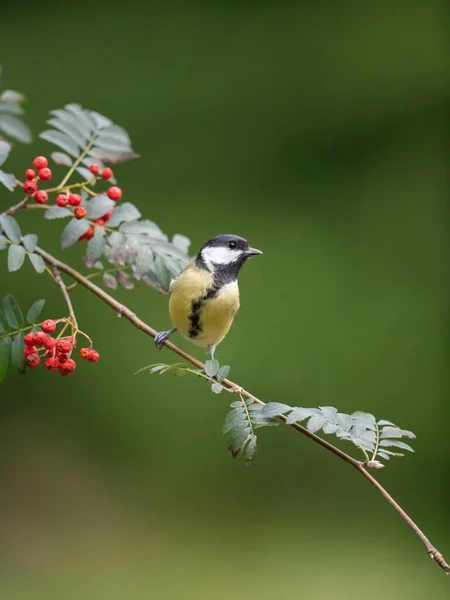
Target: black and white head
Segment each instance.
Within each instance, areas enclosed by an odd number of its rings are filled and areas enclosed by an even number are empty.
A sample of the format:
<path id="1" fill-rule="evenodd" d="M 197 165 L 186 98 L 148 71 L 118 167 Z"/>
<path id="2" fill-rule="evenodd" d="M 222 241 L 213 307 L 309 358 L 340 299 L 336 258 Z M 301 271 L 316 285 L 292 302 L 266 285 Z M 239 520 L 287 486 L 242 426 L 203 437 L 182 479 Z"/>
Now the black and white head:
<path id="1" fill-rule="evenodd" d="M 197 265 L 212 272 L 221 272 L 235 278 L 239 270 L 246 260 L 252 256 L 263 254 L 260 250 L 250 247 L 247 240 L 239 236 L 232 234 L 221 234 L 209 240 L 204 244 L 196 258 Z"/>

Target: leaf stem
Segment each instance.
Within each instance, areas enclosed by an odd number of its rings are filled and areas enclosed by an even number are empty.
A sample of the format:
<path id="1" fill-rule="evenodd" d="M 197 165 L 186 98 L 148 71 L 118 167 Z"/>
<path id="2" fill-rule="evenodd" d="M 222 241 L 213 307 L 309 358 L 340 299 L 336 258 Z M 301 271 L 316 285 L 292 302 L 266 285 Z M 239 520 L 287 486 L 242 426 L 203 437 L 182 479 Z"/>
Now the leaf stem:
<path id="1" fill-rule="evenodd" d="M 13 337 L 21 333 L 28 331 L 34 327 L 38 326 L 34 324 L 16 330 L 5 333 L 0 335 L 0 341 L 5 338 L 9 337 Z"/>
<path id="2" fill-rule="evenodd" d="M 94 144 L 97 136 L 97 132 L 94 132 L 91 137 L 88 143 L 84 149 L 74 163 L 65 176 L 57 189 L 64 187 L 74 172 L 81 162 L 86 156 Z"/>
<path id="3" fill-rule="evenodd" d="M 56 264 L 52 264 L 53 278 L 55 282 L 60 288 L 68 308 L 69 316 L 69 320 L 71 323 L 74 330 L 74 336 L 78 331 L 78 325 L 75 313 L 73 307 L 71 299 L 66 286 L 62 279 L 60 268 Z"/>
<path id="4" fill-rule="evenodd" d="M 376 441 L 374 450 L 372 456 L 371 460 L 373 461 L 375 460 L 378 453 L 379 446 L 380 440 L 380 431 L 379 427 L 377 423 L 375 423 L 376 431 Z"/>

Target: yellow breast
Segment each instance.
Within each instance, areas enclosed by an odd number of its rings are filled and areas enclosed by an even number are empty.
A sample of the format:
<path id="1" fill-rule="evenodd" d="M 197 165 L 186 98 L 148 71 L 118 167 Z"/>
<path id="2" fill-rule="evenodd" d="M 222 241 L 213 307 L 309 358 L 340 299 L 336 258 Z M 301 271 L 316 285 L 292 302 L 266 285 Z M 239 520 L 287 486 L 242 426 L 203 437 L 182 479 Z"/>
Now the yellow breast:
<path id="1" fill-rule="evenodd" d="M 236 281 L 224 285 L 218 291 L 213 288 L 213 274 L 192 264 L 179 275 L 177 279 L 173 282 L 169 304 L 169 311 L 173 324 L 182 335 L 198 345 L 204 347 L 219 344 L 228 332 L 239 307 L 239 289 Z"/>

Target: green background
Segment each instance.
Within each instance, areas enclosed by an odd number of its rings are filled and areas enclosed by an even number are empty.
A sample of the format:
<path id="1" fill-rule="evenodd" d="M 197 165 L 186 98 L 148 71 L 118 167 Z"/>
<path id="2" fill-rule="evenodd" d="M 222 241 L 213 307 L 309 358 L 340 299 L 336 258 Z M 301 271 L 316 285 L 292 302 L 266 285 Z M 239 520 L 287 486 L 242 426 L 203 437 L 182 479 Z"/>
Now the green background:
<path id="1" fill-rule="evenodd" d="M 447 274 L 445 191 L 445 123 L 450 91 L 444 14 L 439 2 L 223 2 L 156 3 L 103 6 L 81 0 L 75 5 L 50 3 L 2 7 L 0 46 L 5 86 L 25 92 L 31 101 L 26 119 L 36 134 L 44 128 L 48 110 L 74 101 L 105 114 L 127 129 L 141 158 L 115 169 L 125 197 L 167 232 L 188 234 L 195 250 L 213 234 L 231 232 L 245 236 L 265 254 L 245 266 L 240 278 L 242 308 L 230 334 L 217 351 L 220 362 L 232 364 L 231 378 L 266 400 L 306 406 L 333 405 L 345 412 L 362 409 L 417 432 L 416 454 L 395 460 L 375 474 L 450 559 L 448 472 L 449 460 L 446 355 Z M 204 599 L 215 598 L 399 599 L 448 598 L 450 582 L 427 557 L 421 543 L 376 491 L 345 464 L 293 431 L 281 427 L 260 432 L 258 459 L 249 467 L 230 458 L 220 431 L 229 396 L 215 396 L 197 379 L 132 375 L 140 366 L 176 357 L 156 351 L 151 341 L 83 290 L 76 288 L 72 297 L 80 324 L 92 336 L 102 358 L 98 365 L 80 364 L 73 378 L 64 379 L 40 369 L 21 378 L 12 372 L 0 389 L 0 553 L 0 592 L 8 599 Z M 25 308 L 40 296 L 48 299 L 44 317 L 64 316 L 64 303 L 48 278 L 34 274 L 29 266 L 8 276 L 5 255 L 1 255 L 0 293 L 12 292 Z M 167 299 L 144 287 L 115 294 L 157 330 L 168 326 Z M 24 232 L 38 232 L 41 245 L 82 269 L 81 246 L 61 253 L 57 243 L 62 222 L 44 222 L 36 212 L 19 217 Z M 49 145 L 36 139 L 32 147 L 16 146 L 6 167 L 19 175 Z M 0 190 L 0 208 L 22 196 Z M 202 351 L 176 339 L 201 359 Z"/>

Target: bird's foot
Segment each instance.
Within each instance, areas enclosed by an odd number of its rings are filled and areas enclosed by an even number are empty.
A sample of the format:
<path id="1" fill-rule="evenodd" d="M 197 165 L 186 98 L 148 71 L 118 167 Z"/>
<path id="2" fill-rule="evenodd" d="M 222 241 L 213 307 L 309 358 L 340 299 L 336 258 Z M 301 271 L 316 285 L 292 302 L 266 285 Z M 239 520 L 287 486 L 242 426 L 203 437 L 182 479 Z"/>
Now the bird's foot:
<path id="1" fill-rule="evenodd" d="M 176 329 L 172 329 L 170 330 L 164 331 L 157 333 L 154 339 L 155 344 L 158 349 L 162 349 L 162 347 L 165 341 L 169 339 L 170 335 L 176 331 Z"/>

